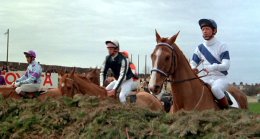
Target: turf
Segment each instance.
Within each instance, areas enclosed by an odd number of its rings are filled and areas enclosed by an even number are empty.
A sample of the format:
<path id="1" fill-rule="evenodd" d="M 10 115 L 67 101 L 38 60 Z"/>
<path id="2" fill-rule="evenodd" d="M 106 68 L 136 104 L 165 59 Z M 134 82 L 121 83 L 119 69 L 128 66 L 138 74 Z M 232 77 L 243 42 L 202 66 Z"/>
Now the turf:
<path id="1" fill-rule="evenodd" d="M 85 96 L 83 97 L 67 98 L 65 97 L 58 100 L 51 99 L 41 102 L 35 99 L 30 100 L 26 99 L 22 100 L 6 100 L 0 99 L 0 138 L 91 138 L 127 138 L 128 135 L 131 138 L 205 138 L 256 138 L 260 137 L 260 115 L 254 112 L 241 110 L 206 111 L 200 112 L 193 111 L 189 112 L 184 111 L 180 111 L 172 115 L 162 112 L 154 112 L 144 109 L 138 108 L 133 105 L 123 105 L 111 99 L 103 100 L 102 101 L 95 97 L 89 97 Z"/>

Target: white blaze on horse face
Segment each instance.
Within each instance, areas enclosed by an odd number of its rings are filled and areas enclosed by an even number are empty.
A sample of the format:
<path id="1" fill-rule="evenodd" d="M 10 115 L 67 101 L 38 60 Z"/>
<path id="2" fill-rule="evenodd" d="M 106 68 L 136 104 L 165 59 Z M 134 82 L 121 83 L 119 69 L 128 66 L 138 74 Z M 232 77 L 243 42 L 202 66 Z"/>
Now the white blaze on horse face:
<path id="1" fill-rule="evenodd" d="M 155 57 L 154 65 L 153 69 L 158 69 L 159 56 L 160 57 L 162 53 L 162 51 L 160 47 L 158 50 L 157 48 L 157 51 L 155 53 L 156 59 Z M 151 74 L 151 79 L 150 77 L 149 85 L 147 86 L 152 87 L 156 84 L 156 76 L 157 72 L 153 71 Z"/>

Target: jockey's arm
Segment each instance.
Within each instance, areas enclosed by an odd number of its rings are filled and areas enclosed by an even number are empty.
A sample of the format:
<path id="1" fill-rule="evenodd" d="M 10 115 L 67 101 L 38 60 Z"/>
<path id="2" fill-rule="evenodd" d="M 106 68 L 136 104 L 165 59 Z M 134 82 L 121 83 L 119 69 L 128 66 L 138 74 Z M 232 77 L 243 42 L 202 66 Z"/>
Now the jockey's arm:
<path id="1" fill-rule="evenodd" d="M 22 75 L 22 77 L 21 77 L 14 82 L 20 82 L 26 79 L 27 78 L 26 75 Z M 26 70 L 26 72 L 27 72 L 27 71 Z"/>
<path id="2" fill-rule="evenodd" d="M 107 75 L 108 66 L 107 68 L 106 64 L 106 60 L 105 60 L 102 65 L 101 67 L 100 78 L 100 86 L 103 87 L 104 86 L 104 82 Z"/>
<path id="3" fill-rule="evenodd" d="M 31 75 L 28 75 L 28 78 L 24 80 L 21 80 L 20 83 L 22 84 L 26 84 L 35 83 L 35 82 L 39 77 L 40 79 L 41 73 L 41 68 L 36 66 L 32 69 L 32 73 L 28 73 Z"/>
<path id="4" fill-rule="evenodd" d="M 35 78 L 37 77 L 31 76 L 25 80 L 20 81 L 21 84 L 26 84 L 35 83 L 33 82 L 37 79 Z"/>
<path id="5" fill-rule="evenodd" d="M 205 68 L 206 70 L 210 72 L 211 71 L 227 71 L 229 69 L 230 65 L 230 60 L 226 59 L 223 59 L 220 64 L 215 63 L 211 65 L 209 65 L 206 67 Z"/>
<path id="6" fill-rule="evenodd" d="M 129 66 L 127 65 L 129 65 L 129 61 L 126 61 L 128 60 L 124 58 L 121 63 L 121 66 L 119 78 L 117 79 L 115 84 L 113 88 L 114 90 L 118 90 L 118 89 L 121 85 L 123 81 L 124 79 L 125 81 L 127 71 L 128 71 Z"/>
<path id="7" fill-rule="evenodd" d="M 211 71 L 227 71 L 229 69 L 230 65 L 230 60 L 228 48 L 227 49 L 226 45 L 223 45 L 222 53 L 220 55 L 221 62 L 218 64 L 216 63 L 209 65 L 206 67 L 204 68 L 210 72 Z"/>
<path id="8" fill-rule="evenodd" d="M 197 68 L 202 61 L 201 53 L 200 52 L 197 46 L 192 57 L 192 60 L 190 61 L 190 65 L 192 69 L 197 69 Z"/>

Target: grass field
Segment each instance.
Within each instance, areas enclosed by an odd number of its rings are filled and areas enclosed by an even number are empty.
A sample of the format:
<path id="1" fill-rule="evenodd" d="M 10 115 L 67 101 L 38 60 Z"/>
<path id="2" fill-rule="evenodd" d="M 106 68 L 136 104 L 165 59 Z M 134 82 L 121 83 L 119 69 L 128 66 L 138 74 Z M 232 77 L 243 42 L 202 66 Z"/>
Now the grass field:
<path id="1" fill-rule="evenodd" d="M 260 103 L 252 102 L 249 103 L 249 111 L 234 109 L 220 111 L 206 110 L 201 112 L 195 111 L 180 111 L 174 114 L 174 115 L 163 112 L 154 112 L 141 108 L 139 108 L 134 105 L 122 105 L 113 99 L 107 99 L 101 100 L 96 97 L 84 96 L 71 98 L 64 97 L 57 99 L 47 99 L 46 101 L 42 102 L 35 99 L 25 99 L 17 100 L 9 99 L 3 100 L 0 96 L 0 139 L 5 138 L 91 138 L 149 138 L 168 138 L 172 139 L 185 138 L 206 138 L 260 138 L 260 119 L 259 115 L 260 111 Z"/>
<path id="2" fill-rule="evenodd" d="M 252 102 L 250 103 L 249 104 L 249 110 L 252 112 L 260 114 L 260 103 L 256 102 Z"/>

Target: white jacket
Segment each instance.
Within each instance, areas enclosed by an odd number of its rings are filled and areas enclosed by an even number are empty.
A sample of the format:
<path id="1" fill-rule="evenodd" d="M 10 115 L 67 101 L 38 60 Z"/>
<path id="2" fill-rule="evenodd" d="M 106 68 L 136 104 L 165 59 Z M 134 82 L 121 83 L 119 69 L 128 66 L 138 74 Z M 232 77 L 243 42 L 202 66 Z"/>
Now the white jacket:
<path id="1" fill-rule="evenodd" d="M 223 76 L 228 74 L 228 72 L 227 72 L 230 66 L 230 60 L 229 51 L 227 45 L 218 41 L 214 36 L 211 40 L 207 41 L 206 41 L 202 44 L 201 44 L 197 47 L 196 48 L 191 61 L 190 64 L 192 69 L 196 68 L 199 63 L 202 62 L 202 64 L 203 68 L 209 71 L 209 75 Z"/>

